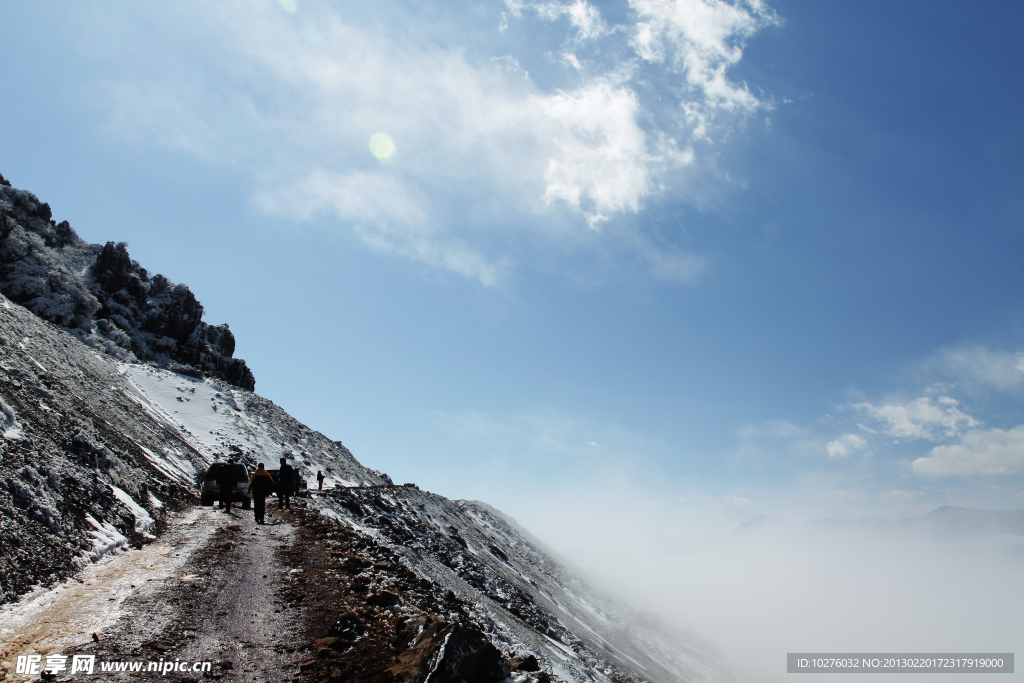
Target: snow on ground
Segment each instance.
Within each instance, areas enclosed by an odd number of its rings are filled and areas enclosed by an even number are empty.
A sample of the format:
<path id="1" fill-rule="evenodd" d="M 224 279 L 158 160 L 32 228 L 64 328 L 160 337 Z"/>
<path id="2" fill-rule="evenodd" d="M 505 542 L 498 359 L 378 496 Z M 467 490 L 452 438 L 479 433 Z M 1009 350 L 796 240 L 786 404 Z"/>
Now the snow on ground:
<path id="1" fill-rule="evenodd" d="M 117 530 L 114 526 L 107 522 L 97 521 L 91 514 L 85 513 L 85 520 L 94 528 L 89 534 L 93 541 L 93 549 L 89 557 L 94 563 L 107 555 L 115 552 L 120 549 L 128 546 L 128 539 Z"/>
<path id="2" fill-rule="evenodd" d="M 30 593 L 17 602 L 0 607 L 0 660 L 13 670 L 13 660 L 19 653 L 43 654 L 60 651 L 90 641 L 93 633 L 100 633 L 119 619 L 121 605 L 128 596 L 148 582 L 160 581 L 175 574 L 189 556 L 215 529 L 214 525 L 199 523 L 203 510 L 194 509 L 172 518 L 169 533 L 182 540 L 149 544 L 141 549 L 111 554 L 84 568 L 80 575 L 53 588 Z"/>
<path id="3" fill-rule="evenodd" d="M 222 389 L 211 380 L 202 380 L 150 367 L 122 363 L 119 369 L 148 401 L 147 407 L 153 415 L 175 426 L 196 449 L 211 456 L 226 452 L 231 445 L 252 447 L 264 444 L 260 433 L 248 423 L 228 390 Z"/>

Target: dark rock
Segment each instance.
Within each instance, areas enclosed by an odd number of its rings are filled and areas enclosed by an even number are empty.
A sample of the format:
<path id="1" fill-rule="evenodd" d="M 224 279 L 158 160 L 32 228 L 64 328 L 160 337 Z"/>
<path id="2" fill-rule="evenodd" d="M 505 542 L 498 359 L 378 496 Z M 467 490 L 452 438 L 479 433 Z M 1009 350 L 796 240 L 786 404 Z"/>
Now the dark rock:
<path id="1" fill-rule="evenodd" d="M 481 647 L 466 656 L 458 666 L 459 676 L 468 683 L 497 683 L 506 679 L 510 672 L 506 666 L 500 651 L 492 643 L 488 642 Z"/>
<path id="2" fill-rule="evenodd" d="M 380 593 L 374 594 L 367 597 L 366 602 L 369 604 L 382 607 L 390 607 L 399 605 L 401 602 L 399 596 L 389 591 L 381 591 Z"/>
<path id="3" fill-rule="evenodd" d="M 492 544 L 488 544 L 488 548 L 490 552 L 503 562 L 508 563 L 508 556 L 498 548 Z"/>
<path id="4" fill-rule="evenodd" d="M 324 648 L 329 648 L 336 651 L 343 651 L 351 647 L 351 639 L 331 636 L 319 639 L 314 642 L 314 650 L 318 651 Z"/>
<path id="5" fill-rule="evenodd" d="M 536 672 L 540 670 L 539 662 L 534 655 L 529 654 L 523 657 L 513 659 L 510 663 L 510 667 L 512 671 Z"/>
<path id="6" fill-rule="evenodd" d="M 356 615 L 349 613 L 341 616 L 335 624 L 331 626 L 326 635 L 348 641 L 353 641 L 364 635 L 366 631 L 365 627 Z"/>

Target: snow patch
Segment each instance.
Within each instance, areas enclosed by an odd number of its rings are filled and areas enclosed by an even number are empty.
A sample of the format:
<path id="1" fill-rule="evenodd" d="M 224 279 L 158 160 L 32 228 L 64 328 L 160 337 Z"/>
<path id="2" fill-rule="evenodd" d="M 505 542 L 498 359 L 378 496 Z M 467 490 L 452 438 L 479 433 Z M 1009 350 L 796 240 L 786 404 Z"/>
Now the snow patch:
<path id="1" fill-rule="evenodd" d="M 150 538 L 154 538 L 148 533 L 154 525 L 154 520 L 147 510 L 141 506 L 127 493 L 118 487 L 111 486 L 114 495 L 131 511 L 135 518 L 135 531 Z"/>
<path id="2" fill-rule="evenodd" d="M 120 533 L 117 529 L 107 522 L 99 522 L 91 515 L 87 513 L 84 519 L 95 528 L 89 534 L 93 539 L 93 550 L 88 556 L 94 563 L 106 555 L 111 554 L 120 549 L 128 546 L 128 539 Z"/>
<path id="3" fill-rule="evenodd" d="M 0 426 L 3 430 L 2 436 L 6 439 L 11 440 L 20 440 L 23 438 L 21 426 L 17 419 L 15 411 L 0 397 L 0 412 L 2 412 L 4 421 Z"/>

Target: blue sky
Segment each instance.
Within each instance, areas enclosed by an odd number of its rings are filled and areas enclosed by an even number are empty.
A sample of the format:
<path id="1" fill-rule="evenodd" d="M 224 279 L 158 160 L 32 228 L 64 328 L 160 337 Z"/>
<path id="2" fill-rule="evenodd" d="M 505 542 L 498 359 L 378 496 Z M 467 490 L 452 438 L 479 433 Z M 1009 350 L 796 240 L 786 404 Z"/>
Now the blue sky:
<path id="1" fill-rule="evenodd" d="M 1022 247 L 1021 8 L 1013 3 L 737 3 L 696 0 L 356 3 L 321 0 L 242 0 L 219 3 L 8 3 L 2 11 L 0 171 L 16 186 L 33 191 L 90 241 L 123 240 L 143 266 L 193 288 L 213 323 L 228 322 L 257 378 L 257 390 L 314 428 L 346 443 L 364 463 L 452 497 L 487 499 L 548 538 L 566 542 L 607 532 L 610 517 L 640 524 L 653 509 L 670 522 L 726 530 L 758 513 L 790 518 L 920 515 L 942 504 L 1005 509 L 1024 507 L 1024 314 L 1020 258 Z"/>

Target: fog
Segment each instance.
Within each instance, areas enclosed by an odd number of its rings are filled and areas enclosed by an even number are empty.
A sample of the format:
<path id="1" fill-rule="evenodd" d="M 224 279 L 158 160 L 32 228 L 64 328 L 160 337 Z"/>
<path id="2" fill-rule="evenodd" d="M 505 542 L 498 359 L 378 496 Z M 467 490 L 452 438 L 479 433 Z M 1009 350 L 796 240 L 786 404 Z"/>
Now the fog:
<path id="1" fill-rule="evenodd" d="M 675 626 L 692 631 L 720 650 L 740 681 L 791 681 L 797 674 L 786 674 L 786 652 L 1015 652 L 1024 641 L 1024 536 L 994 533 L 990 527 L 972 522 L 951 528 L 946 524 L 874 522 L 839 523 L 766 521 L 741 527 L 719 515 L 701 516 L 650 501 L 619 506 L 606 500 L 576 500 L 573 509 L 538 511 L 535 529 L 594 583 Z M 796 680 L 863 681 L 864 674 L 799 674 Z M 871 681 L 931 679 L 935 674 L 871 674 Z M 951 674 L 955 681 L 993 680 L 991 674 Z M 999 681 L 1022 680 L 1021 673 L 997 675 Z"/>

